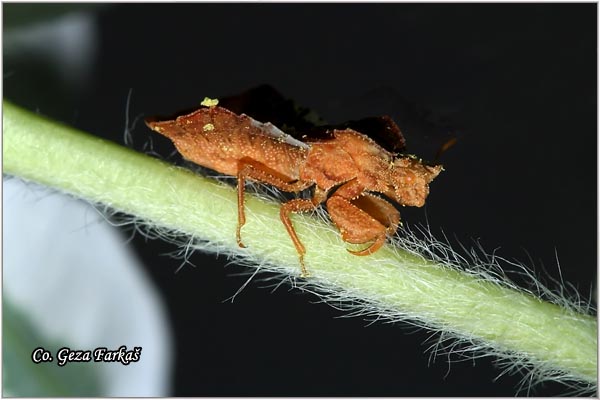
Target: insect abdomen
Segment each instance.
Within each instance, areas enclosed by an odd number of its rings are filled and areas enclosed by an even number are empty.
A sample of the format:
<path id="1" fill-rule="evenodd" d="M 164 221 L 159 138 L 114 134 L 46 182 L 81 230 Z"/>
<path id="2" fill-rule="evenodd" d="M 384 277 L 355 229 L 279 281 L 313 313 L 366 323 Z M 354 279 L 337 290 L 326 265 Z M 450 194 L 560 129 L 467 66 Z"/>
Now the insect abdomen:
<path id="1" fill-rule="evenodd" d="M 150 128 L 171 139 L 183 157 L 195 163 L 229 175 L 237 175 L 240 160 L 248 159 L 264 165 L 293 180 L 297 180 L 299 176 L 299 167 L 306 158 L 306 148 L 300 147 L 288 142 L 284 136 L 275 136 L 266 131 L 265 126 L 245 115 L 239 116 L 219 107 L 202 108 L 190 114 L 178 117 L 174 120 L 149 123 Z"/>

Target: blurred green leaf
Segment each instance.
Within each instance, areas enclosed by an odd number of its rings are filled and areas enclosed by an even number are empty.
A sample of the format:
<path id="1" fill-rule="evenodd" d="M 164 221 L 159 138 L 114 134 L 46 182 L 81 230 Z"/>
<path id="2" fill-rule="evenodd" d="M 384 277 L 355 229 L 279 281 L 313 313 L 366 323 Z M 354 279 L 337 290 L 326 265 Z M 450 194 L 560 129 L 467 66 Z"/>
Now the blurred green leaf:
<path id="1" fill-rule="evenodd" d="M 102 396 L 97 369 L 97 365 L 85 363 L 72 363 L 61 367 L 57 365 L 56 361 L 45 363 L 35 364 L 32 360 L 32 353 L 36 348 L 41 347 L 51 352 L 54 359 L 57 350 L 69 344 L 65 343 L 58 344 L 44 337 L 37 331 L 25 313 L 19 309 L 4 296 L 3 305 L 3 396 L 34 397 L 67 397 Z"/>
<path id="2" fill-rule="evenodd" d="M 65 3 L 41 4 L 5 3 L 3 6 L 3 30 L 5 31 L 13 28 L 26 26 L 30 24 L 51 20 L 69 13 L 83 11 L 94 11 L 103 5 L 94 3 L 84 4 L 71 4 Z"/>

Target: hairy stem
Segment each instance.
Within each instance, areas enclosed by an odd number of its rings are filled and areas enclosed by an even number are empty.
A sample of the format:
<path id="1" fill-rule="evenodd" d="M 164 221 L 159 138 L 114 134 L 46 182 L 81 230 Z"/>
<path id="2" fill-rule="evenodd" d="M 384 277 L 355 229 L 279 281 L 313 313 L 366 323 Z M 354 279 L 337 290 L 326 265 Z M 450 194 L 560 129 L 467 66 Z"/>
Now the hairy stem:
<path id="1" fill-rule="evenodd" d="M 313 277 L 308 280 L 331 292 L 342 291 L 350 296 L 420 321 L 426 326 L 469 339 L 490 349 L 495 353 L 525 360 L 535 368 L 561 372 L 564 376 L 596 385 L 597 331 L 595 318 L 539 299 L 531 295 L 427 259 L 389 244 L 368 258 L 349 255 L 338 233 L 324 221 L 305 215 L 292 215 L 298 234 L 307 249 L 305 262 Z M 298 255 L 279 218 L 279 205 L 247 194 L 247 223 L 241 234 L 247 249 L 241 249 L 236 245 L 237 200 L 234 188 L 123 147 L 51 121 L 19 108 L 4 101 L 4 173 L 37 182 L 132 215 L 153 225 L 209 242 L 249 259 L 255 264 L 266 265 L 285 273 L 299 275 Z"/>

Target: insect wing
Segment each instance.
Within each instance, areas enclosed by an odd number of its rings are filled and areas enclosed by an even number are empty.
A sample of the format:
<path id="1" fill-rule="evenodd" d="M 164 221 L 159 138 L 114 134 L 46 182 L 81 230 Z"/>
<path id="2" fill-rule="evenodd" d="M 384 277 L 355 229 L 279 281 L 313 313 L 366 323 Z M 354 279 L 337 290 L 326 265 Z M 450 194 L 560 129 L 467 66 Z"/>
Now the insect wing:
<path id="1" fill-rule="evenodd" d="M 219 105 L 237 114 L 245 114 L 258 121 L 268 122 L 278 127 L 287 133 L 299 139 L 294 133 L 303 131 L 314 127 L 317 123 L 306 118 L 310 111 L 297 106 L 293 101 L 285 99 L 281 94 L 272 87 L 268 85 L 262 85 L 255 88 L 250 89 L 238 95 L 224 97 L 219 100 Z"/>
<path id="2" fill-rule="evenodd" d="M 392 153 L 398 153 L 404 151 L 406 146 L 404 137 L 396 123 L 388 116 L 383 116 L 379 117 L 370 117 L 359 120 L 346 122 L 333 128 L 340 129 L 350 128 L 374 140 L 374 141 L 385 149 Z"/>
<path id="3" fill-rule="evenodd" d="M 221 98 L 217 107 L 211 107 L 220 114 L 228 111 L 243 118 L 247 116 L 255 127 L 259 127 L 267 136 L 284 139 L 288 143 L 303 147 L 300 142 L 318 142 L 331 140 L 335 129 L 341 130 L 350 128 L 370 138 L 386 150 L 392 153 L 399 153 L 405 151 L 405 140 L 398 126 L 389 116 L 371 117 L 334 125 L 327 125 L 319 124 L 318 118 L 309 118 L 311 114 L 310 110 L 299 107 L 290 100 L 285 99 L 282 95 L 269 85 L 262 85 L 237 95 Z M 171 120 L 175 122 L 176 117 L 193 118 L 194 110 L 187 110 L 169 118 L 150 118 L 145 121 L 148 123 Z"/>

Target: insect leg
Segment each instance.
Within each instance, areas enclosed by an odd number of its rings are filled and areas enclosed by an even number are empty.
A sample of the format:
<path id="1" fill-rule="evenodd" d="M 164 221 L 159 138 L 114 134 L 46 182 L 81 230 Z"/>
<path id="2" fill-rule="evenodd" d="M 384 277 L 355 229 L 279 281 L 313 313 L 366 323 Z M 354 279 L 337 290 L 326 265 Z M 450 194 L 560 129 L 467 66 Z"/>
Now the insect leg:
<path id="1" fill-rule="evenodd" d="M 341 232 L 344 241 L 355 244 L 363 244 L 368 242 L 372 242 L 367 248 L 359 251 L 347 250 L 353 254 L 359 256 L 369 255 L 377 251 L 385 242 L 387 234 L 392 233 L 396 230 L 399 222 L 400 216 L 397 210 L 389 203 L 383 199 L 367 194 L 365 194 L 353 200 L 338 196 L 336 192 L 327 202 L 327 208 L 333 222 L 337 225 Z"/>
<path id="2" fill-rule="evenodd" d="M 241 240 L 241 229 L 246 221 L 244 203 L 245 183 L 246 179 L 251 179 L 255 181 L 270 184 L 284 191 L 293 192 L 297 192 L 305 189 L 311 185 L 311 183 L 300 181 L 293 182 L 293 179 L 278 174 L 259 163 L 252 160 L 239 160 L 237 177 L 238 181 L 238 223 L 236 231 L 236 238 L 237 242 L 240 247 L 246 247 Z"/>
<path id="3" fill-rule="evenodd" d="M 298 238 L 289 216 L 289 212 L 303 212 L 313 210 L 316 206 L 312 200 L 304 199 L 293 199 L 283 204 L 280 210 L 280 217 L 286 229 L 294 244 L 299 255 L 300 262 L 302 273 L 302 277 L 308 277 L 309 274 L 305 266 L 303 257 L 306 252 L 305 248 Z"/>
<path id="4" fill-rule="evenodd" d="M 396 208 L 390 203 L 384 199 L 375 195 L 368 193 L 366 193 L 355 199 L 351 200 L 351 203 L 368 214 L 386 227 L 387 234 L 393 234 L 397 229 L 398 225 L 400 225 L 400 214 Z"/>
<path id="5" fill-rule="evenodd" d="M 236 229 L 236 239 L 238 246 L 244 248 L 246 247 L 241 240 L 241 227 L 246 223 L 245 214 L 244 203 L 245 195 L 244 197 L 245 189 L 245 178 L 244 167 L 238 171 L 237 177 L 238 181 L 237 185 L 238 193 L 238 223 Z"/>
<path id="6" fill-rule="evenodd" d="M 384 234 L 380 234 L 372 244 L 368 247 L 362 250 L 356 250 L 358 251 L 347 249 L 347 251 L 354 255 L 359 256 L 366 256 L 374 253 L 379 250 L 380 247 L 385 243 L 386 235 Z"/>

